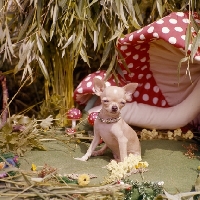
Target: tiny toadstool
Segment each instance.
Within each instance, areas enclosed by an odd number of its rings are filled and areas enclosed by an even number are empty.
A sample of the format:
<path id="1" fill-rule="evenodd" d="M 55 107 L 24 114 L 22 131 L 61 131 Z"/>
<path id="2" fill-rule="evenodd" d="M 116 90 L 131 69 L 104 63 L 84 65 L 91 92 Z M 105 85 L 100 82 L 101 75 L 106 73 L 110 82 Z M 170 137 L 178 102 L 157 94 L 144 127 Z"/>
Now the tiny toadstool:
<path id="1" fill-rule="evenodd" d="M 98 112 L 93 112 L 89 114 L 88 119 L 89 124 L 93 126 L 95 121 L 96 120 L 98 116 Z"/>
<path id="2" fill-rule="evenodd" d="M 76 132 L 76 130 L 72 128 L 66 128 L 66 130 L 65 130 L 68 135 L 74 135 Z"/>
<path id="3" fill-rule="evenodd" d="M 76 125 L 76 121 L 80 119 L 82 116 L 82 114 L 80 110 L 76 108 L 72 108 L 68 110 L 67 114 L 67 118 L 72 120 L 72 129 L 74 129 Z"/>

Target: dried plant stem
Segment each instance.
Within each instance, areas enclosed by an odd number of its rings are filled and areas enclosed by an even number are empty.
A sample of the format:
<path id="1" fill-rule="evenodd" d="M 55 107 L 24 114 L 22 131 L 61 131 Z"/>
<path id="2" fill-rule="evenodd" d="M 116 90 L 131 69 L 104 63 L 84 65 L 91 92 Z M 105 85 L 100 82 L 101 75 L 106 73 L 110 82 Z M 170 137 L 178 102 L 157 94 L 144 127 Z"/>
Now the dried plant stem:
<path id="1" fill-rule="evenodd" d="M 17 95 L 21 89 L 25 84 L 31 77 L 32 76 L 28 76 L 24 82 L 22 84 L 18 90 L 9 102 L 4 109 L 0 116 L 1 118 L 3 114 L 6 109 L 8 109 L 9 106 L 13 100 Z"/>

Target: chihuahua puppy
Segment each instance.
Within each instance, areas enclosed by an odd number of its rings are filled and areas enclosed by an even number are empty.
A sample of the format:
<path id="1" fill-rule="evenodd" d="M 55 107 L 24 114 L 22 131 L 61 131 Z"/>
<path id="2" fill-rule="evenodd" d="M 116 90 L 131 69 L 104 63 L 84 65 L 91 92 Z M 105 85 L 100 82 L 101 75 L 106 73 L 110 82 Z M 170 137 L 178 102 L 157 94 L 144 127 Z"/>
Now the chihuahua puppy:
<path id="1" fill-rule="evenodd" d="M 102 104 L 102 108 L 94 124 L 94 137 L 89 148 L 84 156 L 80 158 L 74 158 L 78 160 L 85 161 L 91 156 L 95 156 L 103 154 L 107 147 L 111 149 L 114 159 L 119 162 L 124 160 L 124 158 L 131 154 L 141 155 L 141 149 L 139 140 L 137 135 L 135 131 L 122 119 L 120 115 L 120 111 L 124 106 L 126 102 L 131 100 L 134 92 L 138 85 L 137 83 L 130 83 L 122 87 L 112 86 L 106 87 L 105 83 L 101 80 L 97 78 L 94 78 L 94 84 L 95 94 L 99 96 Z M 100 150 L 94 151 L 98 145 L 101 138 L 102 138 L 105 144 Z"/>

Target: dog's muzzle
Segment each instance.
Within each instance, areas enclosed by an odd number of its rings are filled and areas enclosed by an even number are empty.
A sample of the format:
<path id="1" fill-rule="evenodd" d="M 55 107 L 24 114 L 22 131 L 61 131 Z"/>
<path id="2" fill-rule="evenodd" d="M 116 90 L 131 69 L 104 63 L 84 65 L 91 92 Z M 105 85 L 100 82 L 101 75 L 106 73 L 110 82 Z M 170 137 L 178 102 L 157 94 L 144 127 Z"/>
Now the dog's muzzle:
<path id="1" fill-rule="evenodd" d="M 112 106 L 112 112 L 117 112 L 118 111 L 118 107 L 116 106 Z"/>

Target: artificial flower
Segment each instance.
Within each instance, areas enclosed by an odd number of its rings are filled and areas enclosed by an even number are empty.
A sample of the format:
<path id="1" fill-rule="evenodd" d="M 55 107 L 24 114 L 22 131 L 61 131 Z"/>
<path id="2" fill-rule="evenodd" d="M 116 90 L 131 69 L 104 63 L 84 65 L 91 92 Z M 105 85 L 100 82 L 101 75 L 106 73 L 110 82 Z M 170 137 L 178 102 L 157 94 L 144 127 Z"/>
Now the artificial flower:
<path id="1" fill-rule="evenodd" d="M 110 176 L 105 178 L 105 182 L 108 183 L 114 182 L 118 182 L 122 179 L 124 178 L 136 169 L 135 166 L 138 165 L 138 162 L 141 161 L 141 156 L 133 155 L 134 154 L 129 154 L 129 156 L 125 158 L 123 162 L 118 162 L 118 163 L 114 160 L 111 161 L 106 167 L 109 171 L 110 172 Z M 146 166 L 147 164 L 146 162 L 142 162 L 145 163 L 142 165 Z"/>
<path id="2" fill-rule="evenodd" d="M 4 169 L 6 164 L 4 163 L 6 162 L 0 162 L 0 170 Z"/>
<path id="3" fill-rule="evenodd" d="M 81 186 L 85 186 L 89 184 L 90 180 L 90 178 L 88 174 L 81 174 L 83 175 L 79 175 L 78 180 L 78 184 Z"/>
<path id="4" fill-rule="evenodd" d="M 34 164 L 32 164 L 31 170 L 34 171 L 36 171 L 37 170 L 37 166 Z"/>

